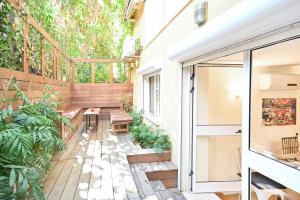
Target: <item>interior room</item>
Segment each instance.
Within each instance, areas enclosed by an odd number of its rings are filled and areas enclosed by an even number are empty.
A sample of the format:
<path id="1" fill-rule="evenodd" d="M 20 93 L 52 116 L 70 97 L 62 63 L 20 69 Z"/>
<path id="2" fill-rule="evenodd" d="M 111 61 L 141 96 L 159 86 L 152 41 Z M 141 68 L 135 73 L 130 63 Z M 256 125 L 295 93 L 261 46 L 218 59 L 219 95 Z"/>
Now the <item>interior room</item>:
<path id="1" fill-rule="evenodd" d="M 195 138 L 196 180 L 196 184 L 202 184 L 209 183 L 205 186 L 209 187 L 210 183 L 218 183 L 214 189 L 216 191 L 225 191 L 227 187 L 234 188 L 229 186 L 233 184 L 237 185 L 237 190 L 239 190 L 241 177 L 241 134 L 242 112 L 242 99 L 241 95 L 243 72 L 243 54 L 239 53 L 197 65 L 196 70 L 196 91 L 195 95 L 196 101 L 195 107 L 196 113 L 196 129 L 194 132 Z"/>
<path id="2" fill-rule="evenodd" d="M 298 119 L 300 119 L 300 113 L 298 109 L 300 97 L 300 58 L 299 53 L 300 43 L 300 39 L 295 39 L 252 51 L 251 88 L 251 127 L 250 131 L 251 139 L 251 150 L 284 163 L 300 170 L 298 133 L 300 132 L 300 128 Z"/>

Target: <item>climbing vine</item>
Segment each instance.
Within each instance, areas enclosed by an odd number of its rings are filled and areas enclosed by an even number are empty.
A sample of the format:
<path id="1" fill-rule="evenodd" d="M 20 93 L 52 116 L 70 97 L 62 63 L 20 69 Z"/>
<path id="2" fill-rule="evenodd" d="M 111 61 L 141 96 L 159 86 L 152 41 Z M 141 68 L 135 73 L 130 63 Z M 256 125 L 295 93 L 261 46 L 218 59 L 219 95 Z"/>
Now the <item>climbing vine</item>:
<path id="1" fill-rule="evenodd" d="M 33 16 L 52 37 L 58 41 L 63 49 L 72 57 L 99 58 L 121 58 L 122 54 L 122 47 L 126 36 L 132 34 L 133 24 L 124 19 L 124 6 L 125 0 L 33 0 L 26 0 L 24 6 L 24 11 Z M 0 0 L 0 27 L 1 31 L 0 62 L 0 67 L 9 67 L 15 69 L 20 69 L 22 58 L 22 25 L 16 26 L 16 23 L 23 20 L 15 20 L 18 15 L 4 0 Z M 40 73 L 40 62 L 37 58 L 39 55 L 41 46 L 40 42 L 40 35 L 35 33 L 31 27 L 30 32 L 30 40 L 32 49 L 29 49 L 34 53 L 30 54 L 31 70 L 38 74 Z M 120 82 L 126 79 L 126 71 L 120 68 L 124 65 L 118 65 L 119 76 Z M 97 70 L 96 74 L 97 80 L 107 76 L 99 74 L 103 70 Z M 51 49 L 49 49 L 46 56 L 47 61 L 51 63 Z M 78 70 L 80 74 L 87 70 Z M 78 76 L 85 76 L 83 73 Z M 52 75 L 53 71 L 48 73 Z M 10 57 L 13 59 L 6 59 Z"/>
<path id="2" fill-rule="evenodd" d="M 21 69 L 22 57 L 22 49 L 23 45 L 22 32 L 22 18 L 21 13 L 17 13 L 10 5 L 6 3 L 2 0 L 0 0 L 0 67 L 4 67 L 19 70 Z"/>

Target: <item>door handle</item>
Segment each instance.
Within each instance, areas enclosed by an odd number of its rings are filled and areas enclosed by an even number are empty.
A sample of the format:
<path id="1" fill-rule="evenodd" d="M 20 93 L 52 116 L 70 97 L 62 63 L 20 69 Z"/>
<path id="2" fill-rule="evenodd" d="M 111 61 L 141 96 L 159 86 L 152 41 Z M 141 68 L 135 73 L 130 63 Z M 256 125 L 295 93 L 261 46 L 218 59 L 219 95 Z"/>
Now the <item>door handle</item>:
<path id="1" fill-rule="evenodd" d="M 242 129 L 241 131 L 240 129 L 235 132 L 235 133 L 240 134 L 238 133 L 242 133 Z"/>

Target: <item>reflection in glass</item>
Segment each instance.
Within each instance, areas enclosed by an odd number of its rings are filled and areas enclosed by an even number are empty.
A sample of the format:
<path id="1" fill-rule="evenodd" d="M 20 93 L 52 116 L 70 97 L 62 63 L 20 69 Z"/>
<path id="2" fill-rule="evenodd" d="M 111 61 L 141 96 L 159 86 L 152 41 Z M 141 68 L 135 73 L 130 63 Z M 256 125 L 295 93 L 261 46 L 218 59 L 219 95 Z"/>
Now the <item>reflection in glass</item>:
<path id="1" fill-rule="evenodd" d="M 150 104 L 149 109 L 150 113 L 155 114 L 154 109 L 155 109 L 154 104 L 155 90 L 154 92 L 155 88 L 155 81 L 154 83 L 155 79 L 153 75 L 152 77 L 149 78 L 149 88 L 150 86 L 149 90 L 150 94 L 149 96 L 150 100 L 149 99 Z"/>
<path id="2" fill-rule="evenodd" d="M 250 174 L 251 183 L 250 187 L 251 191 L 251 200 L 262 200 L 266 199 L 271 200 L 284 199 L 293 200 L 300 199 L 300 194 L 288 188 L 280 183 L 275 181 L 268 177 L 260 173 L 253 170 L 251 170 L 251 176 Z"/>
<path id="3" fill-rule="evenodd" d="M 266 156 L 279 161 L 296 168 L 300 169 L 300 161 L 298 134 L 300 131 L 299 121 L 300 117 L 299 107 L 300 93 L 300 58 L 298 50 L 300 47 L 300 39 L 297 39 L 252 51 L 251 106 L 251 150 L 255 151 Z"/>
<path id="4" fill-rule="evenodd" d="M 242 80 L 242 68 L 234 67 L 199 67 L 197 70 L 197 125 L 234 125 L 241 124 L 242 114 L 242 100 L 241 96 Z"/>

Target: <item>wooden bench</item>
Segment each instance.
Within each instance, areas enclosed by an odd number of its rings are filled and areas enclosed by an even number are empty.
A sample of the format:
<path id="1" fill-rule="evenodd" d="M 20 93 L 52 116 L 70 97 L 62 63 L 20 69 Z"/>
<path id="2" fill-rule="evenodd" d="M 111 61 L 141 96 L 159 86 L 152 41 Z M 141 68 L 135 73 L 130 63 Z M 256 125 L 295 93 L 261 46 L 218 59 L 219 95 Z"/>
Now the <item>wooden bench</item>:
<path id="1" fill-rule="evenodd" d="M 129 124 L 130 124 L 132 120 L 130 116 L 122 109 L 122 104 L 119 102 L 110 102 L 112 103 L 100 104 L 95 104 L 91 105 L 91 107 L 98 108 L 100 108 L 100 120 L 103 119 L 107 119 L 107 120 L 111 119 L 112 125 L 112 130 L 114 133 L 121 132 L 129 132 Z M 83 121 L 83 115 L 84 111 L 89 107 L 86 105 L 74 105 L 74 104 L 69 107 L 66 108 L 61 111 L 58 111 L 62 114 L 61 115 L 70 119 L 70 122 L 72 127 L 70 128 L 62 123 L 60 124 L 61 134 L 61 138 L 63 139 L 64 143 L 67 143 L 73 134 L 78 128 Z"/>
<path id="2" fill-rule="evenodd" d="M 62 111 L 60 111 L 61 115 L 69 119 L 70 120 L 71 128 L 70 127 L 65 125 L 62 122 L 60 125 L 61 133 L 61 137 L 66 145 L 66 143 L 67 143 L 75 131 L 76 130 L 78 129 L 83 120 L 83 109 L 78 107 L 70 107 L 68 108 L 67 108 Z"/>
<path id="3" fill-rule="evenodd" d="M 132 121 L 132 120 L 131 116 L 122 109 L 118 110 L 111 111 L 110 115 L 111 115 L 112 132 L 115 133 L 122 133 L 120 132 L 128 133 L 129 131 L 129 125 Z"/>
<path id="4" fill-rule="evenodd" d="M 110 120 L 110 115 L 112 111 L 118 110 L 122 109 L 123 105 L 120 101 L 113 100 L 111 101 L 106 103 L 102 102 L 97 103 L 93 103 L 87 104 L 89 103 L 72 104 L 72 107 L 77 107 L 85 109 L 90 108 L 100 108 L 100 112 L 99 117 L 100 120 Z"/>

